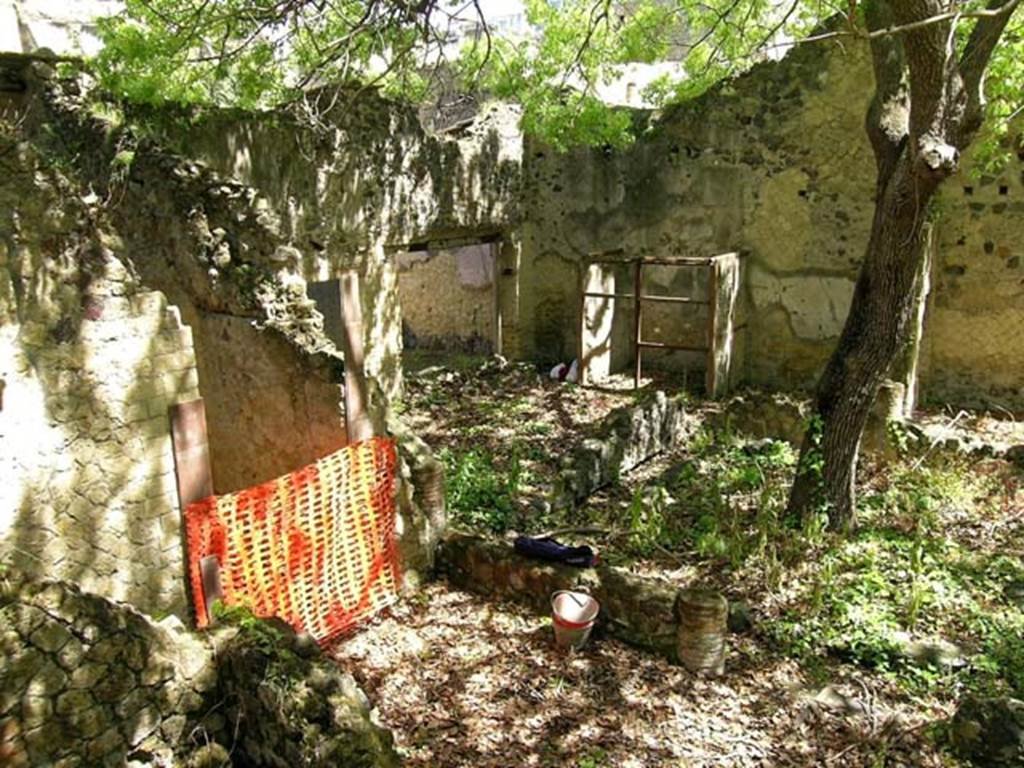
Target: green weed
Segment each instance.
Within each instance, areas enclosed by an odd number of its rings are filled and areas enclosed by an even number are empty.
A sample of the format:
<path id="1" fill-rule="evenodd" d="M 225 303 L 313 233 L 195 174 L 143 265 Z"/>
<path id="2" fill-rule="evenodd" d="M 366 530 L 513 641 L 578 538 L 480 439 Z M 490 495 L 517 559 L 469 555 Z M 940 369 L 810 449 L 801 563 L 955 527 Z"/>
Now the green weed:
<path id="1" fill-rule="evenodd" d="M 448 510 L 455 522 L 473 529 L 480 529 L 495 533 L 502 533 L 511 526 L 516 513 L 516 501 L 525 478 L 525 472 L 518 457 L 514 456 L 505 468 L 497 468 L 489 455 L 477 450 L 460 452 L 444 449 L 439 454 L 446 467 L 446 485 Z"/>
<path id="2" fill-rule="evenodd" d="M 1018 606 L 998 604 L 1006 588 L 1024 575 L 1020 559 L 975 550 L 948 534 L 948 525 L 966 510 L 973 517 L 984 517 L 989 481 L 959 464 L 937 463 L 931 466 L 897 465 L 882 486 L 863 496 L 860 528 L 845 537 L 832 537 L 817 552 L 814 567 L 807 570 L 790 608 L 763 627 L 766 634 L 790 654 L 804 661 L 830 656 L 884 672 L 912 692 L 924 692 L 951 685 L 986 692 L 1007 690 L 1024 694 L 1024 615 Z M 904 648 L 908 639 L 941 639 L 958 643 L 969 661 L 962 669 L 910 661 Z"/>

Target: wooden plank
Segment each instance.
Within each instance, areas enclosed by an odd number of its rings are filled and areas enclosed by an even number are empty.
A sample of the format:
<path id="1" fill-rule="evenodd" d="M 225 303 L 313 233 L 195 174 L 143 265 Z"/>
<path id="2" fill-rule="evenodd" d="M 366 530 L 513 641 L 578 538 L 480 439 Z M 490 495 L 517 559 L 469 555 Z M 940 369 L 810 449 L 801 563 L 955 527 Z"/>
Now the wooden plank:
<path id="1" fill-rule="evenodd" d="M 169 413 L 178 497 L 182 514 L 190 504 L 213 495 L 214 491 L 210 458 L 204 400 L 200 398 L 195 400 L 170 406 Z"/>
<path id="2" fill-rule="evenodd" d="M 362 342 L 361 313 L 358 300 L 358 276 L 354 271 L 335 279 L 307 283 L 307 292 L 317 305 L 317 310 L 324 316 L 324 332 L 344 357 L 344 397 L 346 441 L 351 442 L 370 438 L 373 434 L 372 425 L 367 417 L 365 407 L 366 398 L 362 364 L 363 357 Z"/>

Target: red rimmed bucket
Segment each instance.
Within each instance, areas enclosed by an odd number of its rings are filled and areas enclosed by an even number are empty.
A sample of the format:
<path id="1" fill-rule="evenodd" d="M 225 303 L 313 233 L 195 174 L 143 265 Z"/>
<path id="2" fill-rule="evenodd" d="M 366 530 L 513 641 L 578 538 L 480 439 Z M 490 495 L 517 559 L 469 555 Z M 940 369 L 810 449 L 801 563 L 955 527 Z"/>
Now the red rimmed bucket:
<path id="1" fill-rule="evenodd" d="M 562 648 L 580 649 L 585 645 L 600 609 L 598 601 L 586 593 L 564 590 L 553 593 L 551 603 L 556 645 Z"/>

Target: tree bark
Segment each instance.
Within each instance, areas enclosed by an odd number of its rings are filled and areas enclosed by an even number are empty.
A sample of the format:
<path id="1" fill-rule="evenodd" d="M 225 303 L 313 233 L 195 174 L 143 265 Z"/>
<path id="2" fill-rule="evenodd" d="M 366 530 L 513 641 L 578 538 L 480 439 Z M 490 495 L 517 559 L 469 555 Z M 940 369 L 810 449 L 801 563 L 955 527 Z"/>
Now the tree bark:
<path id="1" fill-rule="evenodd" d="M 868 249 L 856 284 L 850 310 L 840 340 L 823 373 L 816 392 L 814 420 L 805 437 L 797 476 L 790 496 L 790 508 L 806 519 L 827 512 L 829 527 L 842 530 L 853 524 L 856 468 L 860 439 L 880 384 L 905 341 L 914 307 L 916 275 L 926 252 L 926 207 L 938 184 L 920 185 L 908 171 L 905 157 L 898 164 L 881 198 L 877 201 Z"/>
<path id="2" fill-rule="evenodd" d="M 875 153 L 877 169 L 876 204 L 868 247 L 855 287 L 849 314 L 837 345 L 818 384 L 811 424 L 804 438 L 797 473 L 789 498 L 789 510 L 807 521 L 827 517 L 828 526 L 836 531 L 851 528 L 855 519 L 855 479 L 860 440 L 880 384 L 908 338 L 914 304 L 916 276 L 925 257 L 927 207 L 943 180 L 956 170 L 960 155 L 981 125 L 983 76 L 992 52 L 1020 0 L 991 0 L 988 7 L 1006 12 L 977 21 L 960 58 L 956 57 L 956 21 L 925 25 L 899 36 L 882 36 L 871 39 L 876 88 L 865 126 Z M 944 0 L 875 0 L 865 5 L 865 18 L 871 31 L 937 18 L 945 9 Z"/>

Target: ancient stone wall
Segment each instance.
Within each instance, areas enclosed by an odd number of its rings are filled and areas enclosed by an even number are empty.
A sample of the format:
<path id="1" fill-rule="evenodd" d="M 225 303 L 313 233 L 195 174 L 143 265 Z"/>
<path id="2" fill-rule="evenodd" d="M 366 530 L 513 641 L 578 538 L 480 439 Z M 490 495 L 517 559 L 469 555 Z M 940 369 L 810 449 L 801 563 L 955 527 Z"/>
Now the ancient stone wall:
<path id="1" fill-rule="evenodd" d="M 71 768 L 99 766 L 249 766 L 259 768 L 300 765 L 313 767 L 392 768 L 398 764 L 390 733 L 371 722 L 367 699 L 349 675 L 321 656 L 315 644 L 278 625 L 247 618 L 200 635 L 186 631 L 175 618 L 157 622 L 126 605 L 82 592 L 78 587 L 60 582 L 0 578 L 0 764 L 14 768 L 49 765 Z"/>
<path id="2" fill-rule="evenodd" d="M 654 578 L 602 563 L 590 568 L 580 568 L 527 558 L 517 554 L 508 542 L 474 535 L 451 532 L 441 543 L 439 558 L 441 572 L 456 586 L 491 597 L 517 600 L 544 614 L 550 614 L 552 594 L 560 590 L 578 590 L 592 595 L 600 605 L 596 630 L 685 665 L 693 671 L 721 674 L 724 661 L 728 606 L 726 599 L 718 593 L 693 587 L 680 589 L 682 585 L 670 579 Z M 717 607 L 709 619 L 700 606 L 705 601 Z"/>
<path id="3" fill-rule="evenodd" d="M 236 490 L 301 467 L 345 444 L 341 356 L 324 338 L 305 288 L 274 269 L 281 241 L 244 189 L 154 147 L 140 147 L 75 107 L 73 90 L 53 89 L 30 68 L 20 74 L 28 91 L 1 107 L 20 110 L 20 117 L 4 123 L 0 193 L 0 465 L 5 481 L 0 489 L 0 558 L 21 570 L 74 580 L 93 591 L 129 601 L 147 611 L 185 614 L 183 552 L 168 414 L 170 404 L 205 398 L 216 491 Z"/>
<path id="4" fill-rule="evenodd" d="M 364 91 L 355 102 L 343 91 L 334 107 L 324 111 L 318 126 L 290 114 L 218 112 L 187 128 L 175 128 L 167 140 L 225 176 L 255 189 L 264 201 L 265 215 L 274 217 L 294 261 L 297 275 L 308 281 L 332 279 L 349 269 L 360 274 L 366 372 L 389 398 L 401 390 L 401 312 L 399 304 L 397 255 L 411 244 L 430 242 L 433 249 L 444 249 L 445 242 L 470 240 L 512 232 L 518 220 L 522 141 L 515 107 L 487 106 L 472 124 L 439 136 L 425 133 L 414 112 Z M 325 105 L 336 97 L 325 93 Z"/>
<path id="5" fill-rule="evenodd" d="M 306 281 L 330 280 L 353 270 L 359 276 L 368 406 L 373 422 L 398 438 L 400 459 L 399 532 L 406 586 L 412 586 L 431 570 L 437 541 L 445 525 L 443 501 L 433 487 L 435 462 L 388 408 L 391 398 L 401 391 L 402 316 L 397 256 L 413 243 L 443 250 L 447 244 L 499 239 L 494 293 L 504 297 L 517 291 L 519 193 L 522 143 L 515 107 L 487 106 L 473 123 L 439 136 L 425 133 L 414 112 L 364 92 L 354 103 L 342 92 L 336 105 L 324 111 L 318 124 L 284 113 L 213 112 L 200 121 L 169 127 L 164 142 L 202 163 L 196 177 L 221 179 L 210 191 L 215 196 L 247 199 L 258 214 L 256 222 L 278 233 L 275 247 L 256 258 L 252 245 L 241 263 L 259 261 L 286 278 L 287 290 L 304 297 Z M 216 211 L 218 205 L 207 205 L 208 230 L 230 229 L 237 210 Z M 203 368 L 204 335 L 197 332 L 197 353 Z M 493 333 L 496 342 L 503 330 L 496 317 Z M 210 267 L 220 246 L 214 236 Z M 192 187 L 179 198 L 186 201 L 195 194 Z M 223 281 L 232 274 L 229 268 L 219 270 Z M 232 238 L 219 238 L 234 250 Z M 208 324 L 196 321 L 197 330 Z"/>
<path id="6" fill-rule="evenodd" d="M 768 63 L 696 100 L 652 120 L 642 139 L 626 150 L 578 150 L 561 155 L 533 141 L 524 149 L 523 241 L 516 310 L 505 310 L 507 335 L 520 341 L 513 353 L 539 359 L 566 359 L 575 354 L 581 264 L 588 254 L 624 249 L 623 258 L 642 256 L 708 255 L 733 250 L 744 252 L 744 292 L 738 341 L 746 350 L 742 380 L 762 387 L 806 389 L 813 385 L 843 326 L 873 215 L 874 160 L 862 125 L 873 83 L 869 59 L 863 46 L 800 46 L 779 63 Z M 1024 343 L 1011 331 L 1024 317 L 1019 239 L 1013 235 L 1024 227 L 1024 205 L 1017 157 L 999 176 L 981 176 L 968 156 L 964 171 L 945 185 L 936 212 L 936 253 L 920 363 L 922 394 L 928 400 L 1024 409 L 1019 371 L 1024 364 Z M 656 318 L 661 333 L 685 337 L 687 320 L 682 316 Z M 621 344 L 630 344 L 628 334 L 617 334 Z"/>
<path id="7" fill-rule="evenodd" d="M 196 353 L 206 406 L 215 491 L 228 492 L 277 477 L 330 453 L 346 443 L 342 386 L 343 358 L 322 332 L 322 322 L 296 273 L 294 255 L 284 244 L 276 221 L 252 189 L 153 144 L 138 144 L 113 127 L 87 117 L 69 94 L 40 97 L 48 108 L 39 123 L 57 125 L 63 141 L 55 147 L 41 126 L 37 135 L 49 154 L 74 158 L 73 172 L 77 183 L 102 189 L 109 200 L 103 212 L 117 238 L 117 249 L 129 259 L 142 282 L 165 293 L 194 331 Z M 118 146 L 129 147 L 131 163 L 120 167 L 116 160 Z M 81 145 L 92 141 L 104 149 L 80 155 Z"/>
<path id="8" fill-rule="evenodd" d="M 191 331 L 161 293 L 143 287 L 126 262 L 113 253 L 95 227 L 98 201 L 68 195 L 62 179 L 49 171 L 28 148 L 22 147 L 17 160 L 9 162 L 0 174 L 0 472 L 0 557 L 21 572 L 64 578 L 95 591 L 142 605 L 154 613 L 185 610 L 183 556 L 168 414 L 170 404 L 197 399 L 199 385 Z"/>
<path id="9" fill-rule="evenodd" d="M 159 625 L 139 612 L 62 583 L 25 581 L 13 583 L 3 580 L 0 591 L 0 764 L 17 768 L 32 766 L 167 765 L 202 745 L 190 738 L 194 728 L 202 738 L 219 724 L 204 721 L 217 681 L 210 645 L 176 628 L 172 620 Z"/>
<path id="10" fill-rule="evenodd" d="M 625 150 L 579 150 L 562 156 L 541 145 L 531 145 L 524 154 L 524 254 L 521 275 L 524 325 L 524 354 L 568 356 L 574 352 L 575 330 L 572 319 L 579 266 L 587 254 L 623 249 L 622 258 L 709 255 L 738 250 L 745 254 L 745 338 L 749 350 L 746 379 L 782 387 L 810 385 L 842 324 L 870 225 L 873 161 L 861 128 L 868 95 L 863 85 L 866 60 L 856 49 L 823 57 L 819 48 L 796 49 L 783 63 L 760 65 L 749 74 L 657 119 L 637 144 Z M 659 335 L 688 338 L 693 319 L 680 312 L 674 319 L 663 312 L 656 320 Z M 677 294 L 687 289 L 662 277 L 663 289 Z"/>
<path id="11" fill-rule="evenodd" d="M 1018 411 L 1024 408 L 1024 336 L 1019 332 L 1024 316 L 1024 247 L 1021 237 L 1024 227 L 1024 156 L 1013 156 L 1009 166 L 996 176 L 979 173 L 967 157 L 967 169 L 949 180 L 942 188 L 937 206 L 935 233 L 936 245 L 932 276 L 932 293 L 927 311 L 921 363 L 922 397 L 925 401 L 949 401 L 966 406 L 1003 408 Z"/>

